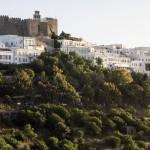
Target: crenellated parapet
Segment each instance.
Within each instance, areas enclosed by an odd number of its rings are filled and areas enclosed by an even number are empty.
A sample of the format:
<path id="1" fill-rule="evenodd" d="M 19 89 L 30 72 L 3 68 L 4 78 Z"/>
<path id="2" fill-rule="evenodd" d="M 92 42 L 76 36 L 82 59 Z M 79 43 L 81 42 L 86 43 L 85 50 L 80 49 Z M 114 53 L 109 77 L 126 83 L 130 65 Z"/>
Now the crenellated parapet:
<path id="1" fill-rule="evenodd" d="M 14 24 L 20 23 L 19 24 L 23 21 L 22 20 L 21 18 L 9 18 L 9 22 L 13 23 Z"/>
<path id="2" fill-rule="evenodd" d="M 1 15 L 0 18 L 0 24 L 5 24 L 9 23 L 12 24 L 10 23 L 15 24 L 19 24 L 23 22 L 24 21 L 20 18 L 12 18 L 14 17 L 10 18 L 8 17 L 10 16 Z"/>
<path id="3" fill-rule="evenodd" d="M 9 16 L 5 15 L 0 15 L 0 19 L 3 20 L 8 20 L 9 18 Z"/>
<path id="4" fill-rule="evenodd" d="M 40 13 L 39 11 L 35 11 L 35 13 L 33 19 L 24 19 L 12 17 L 10 19 L 9 16 L 3 15 L 0 16 L 0 34 L 12 34 L 24 36 L 36 36 L 40 35 L 51 36 L 53 32 L 56 34 L 57 34 L 57 19 L 51 18 L 49 18 L 41 19 Z"/>

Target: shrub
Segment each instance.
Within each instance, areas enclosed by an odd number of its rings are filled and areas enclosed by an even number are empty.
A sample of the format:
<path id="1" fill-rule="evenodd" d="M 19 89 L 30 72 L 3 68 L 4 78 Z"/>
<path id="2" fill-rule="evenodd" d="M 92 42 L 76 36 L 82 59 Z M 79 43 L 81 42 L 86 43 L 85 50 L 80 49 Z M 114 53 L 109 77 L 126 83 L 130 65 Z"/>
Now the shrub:
<path id="1" fill-rule="evenodd" d="M 83 137 L 84 135 L 84 131 L 82 130 L 77 130 L 76 132 L 76 136 L 79 137 Z"/>
<path id="2" fill-rule="evenodd" d="M 96 117 L 88 117 L 87 120 L 87 122 L 94 122 L 98 127 L 102 127 L 102 121 Z"/>
<path id="3" fill-rule="evenodd" d="M 59 149 L 62 150 L 78 150 L 78 145 L 71 142 L 71 141 L 64 139 L 66 140 L 61 141 L 59 145 Z"/>
<path id="4" fill-rule="evenodd" d="M 40 139 L 34 141 L 34 147 L 33 145 L 34 149 L 43 150 L 48 150 L 48 146 L 46 144 L 43 140 L 38 140 Z"/>
<path id="5" fill-rule="evenodd" d="M 37 135 L 34 131 L 34 130 L 31 126 L 30 124 L 29 124 L 25 126 L 24 129 L 23 134 L 24 132 L 25 137 L 27 137 L 29 139 L 33 139 L 37 137 Z"/>
<path id="6" fill-rule="evenodd" d="M 115 147 L 119 145 L 121 141 L 119 137 L 113 136 L 108 136 L 105 140 L 106 147 L 107 146 Z"/>
<path id="7" fill-rule="evenodd" d="M 6 100 L 6 102 L 11 102 L 12 98 L 10 97 L 12 96 L 6 95 L 4 96 L 4 100 Z"/>
<path id="8" fill-rule="evenodd" d="M 4 145 L 2 149 L 5 150 L 13 150 L 13 147 L 11 145 L 7 144 L 5 145 Z"/>
<path id="9" fill-rule="evenodd" d="M 12 145 L 12 146 L 16 148 L 19 143 L 16 139 L 10 136 L 6 136 L 5 139 L 7 142 L 8 143 Z"/>
<path id="10" fill-rule="evenodd" d="M 135 142 L 131 136 L 123 136 L 121 140 L 121 142 L 124 146 L 124 149 L 126 150 L 126 149 L 130 150 L 134 150 L 138 147 L 137 146 Z"/>
<path id="11" fill-rule="evenodd" d="M 54 108 L 54 112 L 61 116 L 61 117 L 65 119 L 69 119 L 70 117 L 70 112 L 65 108 L 61 106 L 58 106 Z"/>
<path id="12" fill-rule="evenodd" d="M 1 137 L 0 138 L 0 148 L 2 148 L 5 144 L 6 146 L 6 141 Z"/>
<path id="13" fill-rule="evenodd" d="M 54 113 L 51 113 L 53 114 L 49 114 L 51 115 L 47 118 L 49 123 L 50 123 L 55 126 L 56 124 L 60 122 L 64 123 L 65 122 L 64 119 L 62 119 L 58 114 Z"/>
<path id="14" fill-rule="evenodd" d="M 122 118 L 118 116 L 114 116 L 112 120 L 118 125 L 121 126 L 125 126 L 126 124 L 126 123 Z"/>
<path id="15" fill-rule="evenodd" d="M 43 126 L 45 124 L 46 120 L 46 118 L 42 115 L 44 114 L 42 114 L 38 111 L 26 110 L 28 111 L 23 111 L 23 116 L 21 117 L 24 117 L 25 123 L 29 123 L 35 126 Z"/>
<path id="16" fill-rule="evenodd" d="M 48 105 L 47 110 L 48 112 L 55 113 L 62 117 L 64 119 L 69 119 L 71 114 L 70 113 L 65 107 L 61 106 L 57 105 L 59 106 L 55 105 Z"/>
<path id="17" fill-rule="evenodd" d="M 48 147 L 49 145 L 50 149 L 55 150 L 58 148 L 59 140 L 58 138 L 54 137 L 50 137 L 48 140 Z"/>
<path id="18" fill-rule="evenodd" d="M 31 126 L 30 124 L 29 124 L 25 126 L 23 131 L 18 131 L 15 133 L 15 137 L 16 136 L 18 140 L 23 140 L 21 141 L 27 140 L 31 140 L 37 137 L 37 135 L 34 131 L 34 130 Z"/>
<path id="19" fill-rule="evenodd" d="M 90 122 L 88 123 L 87 124 L 87 132 L 92 134 L 93 135 L 99 135 L 101 132 L 101 128 L 98 126 L 97 125 L 95 122 Z"/>
<path id="20" fill-rule="evenodd" d="M 90 113 L 91 116 L 94 116 L 100 118 L 105 114 L 101 111 L 97 110 L 92 110 Z"/>
<path id="21" fill-rule="evenodd" d="M 114 129 L 116 126 L 116 124 L 113 120 L 109 119 L 108 120 L 107 119 L 105 123 L 106 127 L 107 127 L 111 129 Z"/>
<path id="22" fill-rule="evenodd" d="M 74 124 L 78 125 L 79 126 L 83 126 L 85 122 L 87 117 L 88 117 L 88 113 L 83 111 L 84 110 L 79 109 L 75 108 L 77 109 L 73 109 L 71 114 L 71 118 Z"/>
<path id="23" fill-rule="evenodd" d="M 58 135 L 59 136 L 64 137 L 68 134 L 70 133 L 70 128 L 67 126 L 62 122 L 58 122 L 56 125 L 56 129 L 55 127 L 56 132 Z"/>
<path id="24" fill-rule="evenodd" d="M 146 149 L 148 148 L 147 144 L 143 141 L 138 141 L 137 143 L 138 147 Z"/>
<path id="25" fill-rule="evenodd" d="M 140 130 L 142 131 L 140 131 L 136 134 L 136 138 L 139 139 L 143 139 L 144 137 L 144 131 Z"/>

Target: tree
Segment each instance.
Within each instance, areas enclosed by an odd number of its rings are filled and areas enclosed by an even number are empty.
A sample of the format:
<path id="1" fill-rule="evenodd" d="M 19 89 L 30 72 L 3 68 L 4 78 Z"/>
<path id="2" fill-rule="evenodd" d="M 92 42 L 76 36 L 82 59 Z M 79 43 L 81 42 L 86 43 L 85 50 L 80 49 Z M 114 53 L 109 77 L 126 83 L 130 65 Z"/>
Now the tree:
<path id="1" fill-rule="evenodd" d="M 119 104 L 120 102 L 120 101 L 122 94 L 121 92 L 114 83 L 109 82 L 105 82 L 104 85 L 104 89 L 103 87 L 105 94 L 104 98 L 105 96 L 105 104 L 109 105 L 112 104 Z"/>
<path id="2" fill-rule="evenodd" d="M 55 32 L 52 32 L 51 38 L 54 39 L 58 40 L 59 37 L 57 36 Z"/>
<path id="3" fill-rule="evenodd" d="M 47 117 L 49 118 L 47 118 L 49 123 L 54 126 L 56 126 L 56 124 L 60 122 L 64 123 L 65 122 L 63 118 L 62 118 L 58 115 L 55 113 L 51 113 L 53 114 L 49 114 L 51 115 Z"/>
<path id="4" fill-rule="evenodd" d="M 49 146 L 51 150 L 57 150 L 59 145 L 58 146 L 59 142 L 59 139 L 55 137 L 50 137 L 48 140 L 48 146 Z"/>
<path id="5" fill-rule="evenodd" d="M 42 105 L 42 107 L 46 108 L 46 111 L 50 113 L 56 113 L 57 114 L 65 120 L 68 121 L 69 120 L 71 115 L 68 109 L 60 105 L 50 104 L 45 104 L 47 105 Z"/>
<path id="6" fill-rule="evenodd" d="M 39 59 L 34 60 L 31 64 L 31 65 L 35 71 L 35 72 L 39 73 L 39 72 L 43 71 L 44 67 L 44 61 L 43 60 L 38 58 Z"/>
<path id="7" fill-rule="evenodd" d="M 35 140 L 34 143 L 33 149 L 44 150 L 48 150 L 48 146 L 46 145 L 45 141 L 38 139 L 39 140 Z"/>
<path id="8" fill-rule="evenodd" d="M 78 150 L 78 145 L 71 142 L 71 141 L 64 139 L 64 140 L 60 142 L 59 146 L 59 150 Z"/>
<path id="9" fill-rule="evenodd" d="M 33 70 L 31 69 L 24 69 L 25 73 L 26 71 L 27 73 L 30 77 L 32 80 L 35 76 L 35 74 Z"/>
<path id="10" fill-rule="evenodd" d="M 131 83 L 133 84 L 129 84 L 125 86 L 122 88 L 122 92 L 125 98 L 126 103 L 134 105 L 143 105 L 143 94 L 144 90 L 142 86 L 138 85 L 139 84 Z"/>
<path id="11" fill-rule="evenodd" d="M 87 133 L 90 133 L 92 135 L 100 135 L 101 131 L 101 127 L 100 127 L 94 122 L 86 122 L 87 126 Z"/>
<path id="12" fill-rule="evenodd" d="M 92 87 L 89 85 L 85 85 L 82 90 L 81 92 L 82 94 L 82 99 L 84 103 L 88 103 L 91 102 L 89 103 L 93 102 L 94 96 L 95 96 L 95 92 L 93 88 L 94 87 Z"/>
<path id="13" fill-rule="evenodd" d="M 3 147 L 6 143 L 6 141 L 2 138 L 0 138 L 0 148 L 4 148 Z"/>
<path id="14" fill-rule="evenodd" d="M 0 73 L 0 84 L 2 84 L 4 80 L 4 78 L 1 72 Z"/>
<path id="15" fill-rule="evenodd" d="M 68 136 L 66 135 L 69 135 L 71 130 L 70 129 L 68 126 L 65 126 L 67 125 L 62 122 L 58 122 L 56 125 L 55 130 L 56 133 L 59 137 L 64 138 Z"/>
<path id="16" fill-rule="evenodd" d="M 37 137 L 37 135 L 34 131 L 34 129 L 30 126 L 32 125 L 28 124 L 24 127 L 23 135 L 24 133 L 25 137 L 29 139 L 29 140 L 33 139 Z"/>
<path id="17" fill-rule="evenodd" d="M 56 102 L 54 103 L 58 102 L 57 99 L 58 101 L 59 91 L 57 89 L 57 87 L 48 81 L 39 81 L 37 84 L 37 89 L 39 94 L 40 92 L 41 96 L 42 94 L 43 100 L 54 102 Z"/>
<path id="18" fill-rule="evenodd" d="M 23 93 L 29 92 L 29 94 L 32 90 L 32 82 L 34 77 L 34 73 L 33 70 L 29 69 L 25 69 L 23 70 L 17 70 L 14 75 L 13 78 L 14 78 L 14 82 L 16 90 L 16 92 Z"/>
<path id="19" fill-rule="evenodd" d="M 58 138 L 54 137 L 50 137 L 48 141 L 49 147 L 51 150 L 78 150 L 78 145 L 73 143 L 69 140 L 67 140 L 65 139 L 60 141 Z"/>
<path id="20" fill-rule="evenodd" d="M 121 142 L 120 138 L 115 136 L 108 136 L 105 140 L 105 144 L 108 146 L 110 146 L 114 148 L 116 148 Z"/>
<path id="21" fill-rule="evenodd" d="M 59 36 L 61 40 L 62 39 L 68 39 L 72 36 L 70 34 L 66 33 L 63 31 L 62 31 Z"/>
<path id="22" fill-rule="evenodd" d="M 148 149 L 148 144 L 147 146 L 146 142 L 142 141 L 138 141 L 137 143 L 139 147 L 144 149 Z"/>
<path id="23" fill-rule="evenodd" d="M 110 130 L 111 130 L 115 129 L 116 125 L 116 123 L 111 119 L 107 119 L 106 121 L 105 119 L 104 126 L 107 132 Z"/>
<path id="24" fill-rule="evenodd" d="M 148 78 L 145 82 L 144 80 L 142 87 L 143 85 L 144 93 L 144 105 L 146 106 L 150 105 L 150 78 Z"/>
<path id="25" fill-rule="evenodd" d="M 146 79 L 147 81 L 148 76 L 145 74 L 133 72 L 132 71 L 132 75 L 131 73 L 133 79 L 136 84 L 142 85 L 142 84 Z"/>
<path id="26" fill-rule="evenodd" d="M 101 66 L 102 64 L 102 59 L 98 57 L 96 60 L 97 64 Z"/>
<path id="27" fill-rule="evenodd" d="M 114 116 L 112 119 L 116 124 L 118 128 L 119 129 L 128 124 L 126 124 L 126 123 L 122 118 L 118 116 Z"/>
<path id="28" fill-rule="evenodd" d="M 20 123 L 29 123 L 36 127 L 40 127 L 44 125 L 46 121 L 46 119 L 44 115 L 39 111 L 35 111 L 28 109 L 26 111 L 25 109 L 22 113 L 22 115 L 20 119 L 21 120 L 23 121 Z"/>
<path id="29" fill-rule="evenodd" d="M 121 140 L 122 142 L 123 145 L 124 143 L 124 150 L 135 150 L 136 145 L 135 142 L 131 136 L 123 136 Z"/>
<path id="30" fill-rule="evenodd" d="M 112 72 L 112 81 L 117 85 L 122 86 L 120 85 L 125 85 L 130 83 L 133 82 L 133 79 L 130 72 L 128 70 L 124 69 L 122 70 L 116 70 Z"/>
<path id="31" fill-rule="evenodd" d="M 80 96 L 76 90 L 67 80 L 65 76 L 64 74 L 63 76 L 63 71 L 56 66 L 53 67 L 54 77 L 54 82 L 56 85 L 56 86 L 60 92 L 62 98 L 64 97 L 67 101 L 65 102 L 69 102 L 68 100 L 72 100 L 72 102 L 70 101 L 70 103 L 74 102 L 80 102 Z"/>
<path id="32" fill-rule="evenodd" d="M 15 133 L 17 138 L 18 139 L 23 141 L 27 141 L 26 142 L 30 140 L 34 140 L 37 136 L 37 135 L 34 131 L 34 129 L 30 126 L 32 125 L 29 124 L 25 125 L 25 126 L 23 131 L 18 131 Z M 18 141 L 15 139 L 13 139 L 13 141 L 11 137 L 11 143 L 15 143 L 16 146 L 19 145 Z"/>

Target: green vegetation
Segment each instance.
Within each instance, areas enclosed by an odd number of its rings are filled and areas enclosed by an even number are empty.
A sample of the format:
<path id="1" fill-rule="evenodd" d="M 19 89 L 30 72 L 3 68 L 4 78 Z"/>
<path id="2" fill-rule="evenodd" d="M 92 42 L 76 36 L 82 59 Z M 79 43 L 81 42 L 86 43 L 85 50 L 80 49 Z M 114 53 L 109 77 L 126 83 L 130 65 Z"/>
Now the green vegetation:
<path id="1" fill-rule="evenodd" d="M 150 64 L 146 64 L 146 70 L 149 71 L 150 69 Z"/>
<path id="2" fill-rule="evenodd" d="M 149 108 L 150 104 L 150 78 L 145 75 L 133 73 L 131 75 L 126 69 L 114 70 L 103 69 L 102 62 L 99 58 L 96 65 L 90 60 L 88 60 L 79 56 L 74 53 L 67 55 L 63 53 L 57 52 L 52 54 L 47 53 L 43 53 L 40 57 L 30 64 L 24 65 L 0 65 L 0 149 L 5 150 L 78 150 L 98 150 L 118 148 L 120 150 L 148 150 L 150 141 L 150 112 Z M 69 36 L 64 33 L 63 32 L 62 37 Z"/>

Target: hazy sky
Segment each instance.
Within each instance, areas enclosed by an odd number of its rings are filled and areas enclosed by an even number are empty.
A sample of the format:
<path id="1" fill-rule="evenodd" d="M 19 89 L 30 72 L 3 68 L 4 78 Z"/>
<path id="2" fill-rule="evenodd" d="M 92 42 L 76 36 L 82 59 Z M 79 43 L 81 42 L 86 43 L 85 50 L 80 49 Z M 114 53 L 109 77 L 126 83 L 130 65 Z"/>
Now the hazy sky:
<path id="1" fill-rule="evenodd" d="M 36 10 L 40 10 L 43 17 L 54 17 L 58 18 L 59 22 L 59 32 L 63 31 L 70 33 L 74 36 L 82 37 L 87 40 L 99 44 L 104 44 L 121 43 L 127 46 L 150 46 L 150 0 L 0 0 L 0 14 L 3 15 L 5 14 L 11 16 L 26 18 L 32 17 L 33 11 Z"/>

